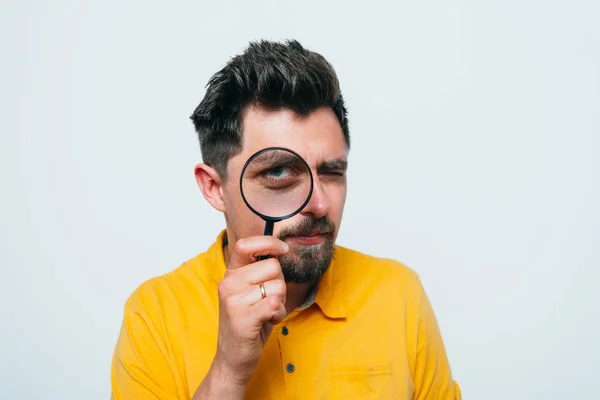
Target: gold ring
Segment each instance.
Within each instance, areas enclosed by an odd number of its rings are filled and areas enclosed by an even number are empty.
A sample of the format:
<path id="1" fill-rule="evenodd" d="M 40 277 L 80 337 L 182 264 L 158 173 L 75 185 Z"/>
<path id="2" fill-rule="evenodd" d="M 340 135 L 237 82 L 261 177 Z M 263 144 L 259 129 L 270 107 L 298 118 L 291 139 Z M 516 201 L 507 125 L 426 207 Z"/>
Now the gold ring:
<path id="1" fill-rule="evenodd" d="M 267 296 L 265 287 L 263 283 L 260 283 L 259 286 L 262 298 L 264 299 Z"/>

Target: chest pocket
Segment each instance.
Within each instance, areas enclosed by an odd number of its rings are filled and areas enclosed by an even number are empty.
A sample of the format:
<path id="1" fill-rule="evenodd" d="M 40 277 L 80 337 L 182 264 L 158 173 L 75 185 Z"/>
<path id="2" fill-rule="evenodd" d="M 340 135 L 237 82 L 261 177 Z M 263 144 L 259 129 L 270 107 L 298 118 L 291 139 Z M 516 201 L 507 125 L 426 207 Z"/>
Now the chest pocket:
<path id="1" fill-rule="evenodd" d="M 347 365 L 349 366 L 336 365 L 332 367 L 332 378 L 333 400 L 350 400 L 354 399 L 375 400 L 388 400 L 394 398 L 394 392 L 392 368 L 391 363 L 380 363 L 382 364 L 360 365 Z"/>

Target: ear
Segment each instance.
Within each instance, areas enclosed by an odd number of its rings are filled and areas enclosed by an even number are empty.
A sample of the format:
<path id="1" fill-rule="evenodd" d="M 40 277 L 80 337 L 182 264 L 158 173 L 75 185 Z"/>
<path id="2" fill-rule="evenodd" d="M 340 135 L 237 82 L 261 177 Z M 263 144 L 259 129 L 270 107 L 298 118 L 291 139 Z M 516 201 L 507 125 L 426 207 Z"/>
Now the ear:
<path id="1" fill-rule="evenodd" d="M 222 182 L 220 177 L 215 169 L 205 164 L 197 164 L 194 170 L 196 181 L 206 200 L 218 211 L 225 212 L 225 204 L 223 199 Z"/>

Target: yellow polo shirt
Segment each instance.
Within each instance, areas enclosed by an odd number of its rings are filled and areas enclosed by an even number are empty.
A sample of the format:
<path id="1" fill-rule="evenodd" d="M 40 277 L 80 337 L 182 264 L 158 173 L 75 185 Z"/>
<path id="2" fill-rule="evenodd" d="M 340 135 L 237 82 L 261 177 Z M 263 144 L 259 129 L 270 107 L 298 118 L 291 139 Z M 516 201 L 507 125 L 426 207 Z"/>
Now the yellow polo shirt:
<path id="1" fill-rule="evenodd" d="M 332 263 L 319 283 L 314 299 L 288 315 L 284 321 L 275 327 L 264 348 L 257 368 L 247 388 L 246 399 L 416 399 L 447 400 L 461 399 L 460 389 L 453 379 L 435 315 L 416 273 L 396 261 L 373 257 L 338 246 Z M 218 299 L 217 286 L 226 269 L 222 248 L 225 230 L 208 250 L 168 274 L 144 282 L 126 302 L 122 327 L 114 353 L 111 373 L 112 399 L 191 399 L 208 370 L 216 351 L 218 324 Z"/>

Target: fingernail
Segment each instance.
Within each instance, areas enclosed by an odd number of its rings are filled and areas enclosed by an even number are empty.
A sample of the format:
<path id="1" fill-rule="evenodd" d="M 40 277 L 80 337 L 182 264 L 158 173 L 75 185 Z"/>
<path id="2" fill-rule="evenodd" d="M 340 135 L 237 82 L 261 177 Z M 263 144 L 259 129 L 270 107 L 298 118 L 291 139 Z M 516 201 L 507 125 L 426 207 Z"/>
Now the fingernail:
<path id="1" fill-rule="evenodd" d="M 289 245 L 288 247 L 287 243 L 283 242 L 283 248 L 285 252 L 289 251 Z"/>

